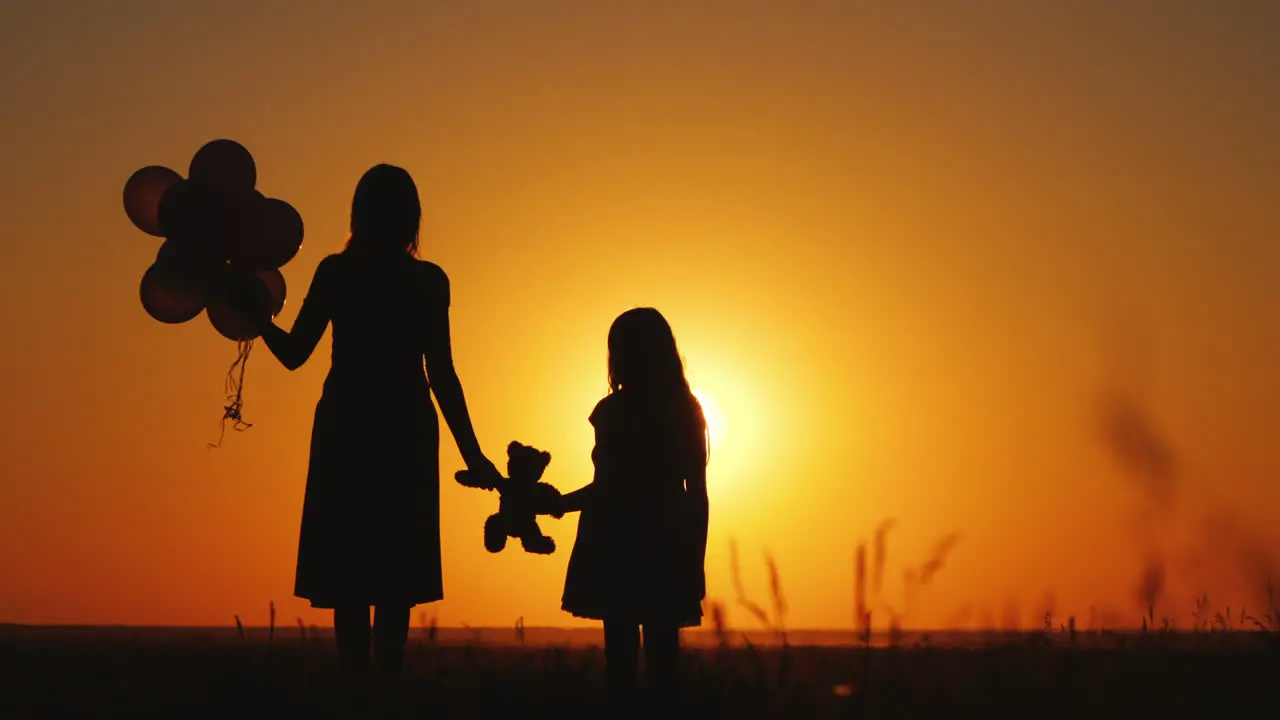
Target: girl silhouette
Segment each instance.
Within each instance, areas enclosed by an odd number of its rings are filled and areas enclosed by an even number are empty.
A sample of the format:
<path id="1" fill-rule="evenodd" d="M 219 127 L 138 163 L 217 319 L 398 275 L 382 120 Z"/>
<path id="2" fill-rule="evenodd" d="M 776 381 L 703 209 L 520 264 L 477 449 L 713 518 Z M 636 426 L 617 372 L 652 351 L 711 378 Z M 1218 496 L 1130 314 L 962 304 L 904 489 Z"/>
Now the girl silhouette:
<path id="1" fill-rule="evenodd" d="M 439 432 L 432 391 L 469 470 L 495 479 L 499 472 L 480 450 L 452 358 L 449 320 L 450 288 L 447 276 L 439 266 L 416 259 L 421 211 L 416 184 L 404 169 L 380 164 L 364 174 L 355 190 L 350 219 L 350 238 L 343 252 L 326 257 L 319 265 L 290 332 L 259 316 L 263 339 L 274 356 L 290 371 L 306 363 L 330 322 L 333 326 L 331 366 L 315 414 L 295 578 L 295 596 L 310 600 L 312 607 L 333 609 L 340 664 L 349 677 L 360 680 L 368 671 L 370 656 L 370 607 L 376 608 L 372 631 L 378 671 L 391 678 L 400 673 L 411 607 L 443 598 L 439 519 Z"/>
<path id="2" fill-rule="evenodd" d="M 568 568 L 561 608 L 575 616 L 603 621 L 607 672 L 611 689 L 623 698 L 631 692 L 636 678 L 641 626 L 648 678 L 657 689 L 670 691 L 676 679 L 680 628 L 700 625 L 705 587 L 704 563 L 708 524 L 708 499 L 706 487 L 707 426 L 700 406 L 690 390 L 672 331 L 664 317 L 653 308 L 638 308 L 625 312 L 614 321 L 608 336 L 609 394 L 597 404 L 589 419 L 595 428 L 594 479 L 589 485 L 562 497 L 562 510 L 582 512 Z"/>

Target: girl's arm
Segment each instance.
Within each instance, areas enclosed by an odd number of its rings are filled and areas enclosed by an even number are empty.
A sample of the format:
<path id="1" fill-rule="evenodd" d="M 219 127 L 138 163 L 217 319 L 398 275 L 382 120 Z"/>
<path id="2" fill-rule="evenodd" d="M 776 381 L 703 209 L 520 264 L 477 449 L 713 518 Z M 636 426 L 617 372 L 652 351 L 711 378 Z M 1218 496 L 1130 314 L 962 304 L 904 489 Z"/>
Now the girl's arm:
<path id="1" fill-rule="evenodd" d="M 709 524 L 709 502 L 706 483 L 706 465 L 692 471 L 686 481 L 686 495 L 690 503 L 693 537 L 705 561 Z"/>
<path id="2" fill-rule="evenodd" d="M 287 331 L 277 326 L 273 320 L 267 319 L 262 324 L 262 337 L 268 348 L 284 367 L 291 371 L 300 367 L 308 360 L 323 335 L 331 317 L 330 313 L 329 298 L 332 291 L 333 261 L 332 256 L 320 263 L 291 330 Z"/>
<path id="3" fill-rule="evenodd" d="M 700 432 L 691 433 L 688 439 L 690 446 L 690 460 L 686 478 L 686 495 L 691 513 L 691 517 L 693 541 L 700 550 L 704 564 L 709 528 L 709 502 L 706 475 L 709 452 L 709 436 L 701 409 L 699 406 L 697 412 L 699 422 L 694 425 L 702 428 Z"/>
<path id="4" fill-rule="evenodd" d="M 595 481 L 579 489 L 563 495 L 561 502 L 561 512 L 577 512 L 581 511 L 589 504 L 592 497 L 595 493 Z"/>
<path id="5" fill-rule="evenodd" d="M 589 505 L 598 493 L 598 483 L 601 473 L 601 452 L 599 440 L 600 433 L 597 428 L 597 443 L 592 452 L 592 457 L 594 468 L 594 476 L 592 482 L 579 489 L 563 495 L 561 499 L 561 512 L 579 512 Z"/>
<path id="6" fill-rule="evenodd" d="M 472 423 L 461 383 L 456 371 L 452 355 L 449 309 L 449 289 L 447 276 L 441 270 L 438 277 L 431 280 L 438 285 L 434 290 L 441 295 L 432 299 L 428 315 L 424 354 L 429 384 L 440 406 L 441 411 L 468 469 L 488 475 L 496 481 L 501 475 L 482 452 Z"/>

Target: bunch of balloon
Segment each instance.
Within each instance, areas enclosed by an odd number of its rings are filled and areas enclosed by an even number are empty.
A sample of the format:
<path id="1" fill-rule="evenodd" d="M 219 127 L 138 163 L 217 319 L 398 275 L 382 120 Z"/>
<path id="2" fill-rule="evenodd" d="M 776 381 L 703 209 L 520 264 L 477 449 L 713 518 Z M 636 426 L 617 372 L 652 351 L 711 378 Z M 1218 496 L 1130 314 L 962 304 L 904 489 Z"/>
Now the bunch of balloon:
<path id="1" fill-rule="evenodd" d="M 251 315 L 254 307 L 274 317 L 283 309 L 287 288 L 280 268 L 296 256 L 303 241 L 303 222 L 297 211 L 286 201 L 264 196 L 257 188 L 257 167 L 248 149 L 233 140 L 220 139 L 204 144 L 192 158 L 186 179 L 168 167 L 148 166 L 137 170 L 126 182 L 123 195 L 125 212 L 136 227 L 151 236 L 163 238 L 154 263 L 143 274 L 140 287 L 141 306 L 153 319 L 166 324 L 185 323 L 204 313 L 218 334 L 239 344 L 237 357 L 227 374 L 223 429 L 229 419 L 237 431 L 251 426 L 242 418 L 242 390 L 245 367 L 259 328 Z"/>

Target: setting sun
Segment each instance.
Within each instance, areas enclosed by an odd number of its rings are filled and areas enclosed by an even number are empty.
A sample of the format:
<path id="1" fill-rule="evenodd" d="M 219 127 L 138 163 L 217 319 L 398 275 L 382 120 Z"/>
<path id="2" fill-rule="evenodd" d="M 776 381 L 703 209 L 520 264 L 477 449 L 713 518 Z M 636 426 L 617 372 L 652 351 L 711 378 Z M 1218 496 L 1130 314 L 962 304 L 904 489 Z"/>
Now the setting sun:
<path id="1" fill-rule="evenodd" d="M 713 451 L 722 445 L 727 436 L 728 426 L 726 417 L 714 397 L 701 390 L 695 390 L 694 394 L 702 408 L 707 423 L 710 446 Z"/>

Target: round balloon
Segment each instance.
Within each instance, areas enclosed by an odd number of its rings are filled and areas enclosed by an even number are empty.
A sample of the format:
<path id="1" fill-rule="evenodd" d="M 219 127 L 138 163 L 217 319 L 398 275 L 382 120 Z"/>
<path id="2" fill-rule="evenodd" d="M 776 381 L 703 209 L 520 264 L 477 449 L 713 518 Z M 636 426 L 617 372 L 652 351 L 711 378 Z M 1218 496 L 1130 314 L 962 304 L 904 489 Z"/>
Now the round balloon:
<path id="1" fill-rule="evenodd" d="M 266 200 L 262 209 L 261 243 L 259 268 L 279 268 L 291 261 L 299 252 L 304 236 L 304 225 L 300 214 L 288 203 L 279 199 L 271 198 Z"/>
<path id="2" fill-rule="evenodd" d="M 176 171 L 162 166 L 148 166 L 138 170 L 129 177 L 124 187 L 123 198 L 125 212 L 133 224 L 145 233 L 155 236 L 164 236 L 159 217 L 159 208 L 162 197 L 169 188 L 184 179 Z"/>
<path id="3" fill-rule="evenodd" d="M 260 192 L 255 190 L 245 193 L 238 193 L 228 198 L 229 210 L 229 230 L 227 236 L 226 254 L 230 264 L 247 269 L 261 269 L 256 266 L 262 259 L 261 248 L 266 204 L 266 200 Z"/>
<path id="4" fill-rule="evenodd" d="M 230 219 L 230 212 L 225 198 L 203 186 L 186 181 L 174 184 L 166 190 L 160 201 L 158 215 L 161 228 L 165 237 L 179 246 L 188 254 L 212 261 L 225 262 Z"/>
<path id="5" fill-rule="evenodd" d="M 158 262 L 152 265 L 143 275 L 140 287 L 140 298 L 144 309 L 153 319 L 166 324 L 177 324 L 184 323 L 196 317 L 205 307 L 205 300 L 201 285 L 189 275 L 166 264 Z"/>
<path id="6" fill-rule="evenodd" d="M 263 280 L 255 274 L 228 267 L 220 272 L 210 291 L 206 313 L 215 330 L 225 338 L 238 341 L 251 339 L 260 335 L 258 326 L 245 311 L 246 306 L 251 304 L 269 308 L 271 301 L 270 293 Z"/>
<path id="7" fill-rule="evenodd" d="M 191 199 L 191 191 L 189 183 L 183 179 L 174 183 L 163 192 L 157 207 L 157 213 L 158 223 L 165 236 L 171 236 L 190 226 L 192 222 L 190 217 Z"/>
<path id="8" fill-rule="evenodd" d="M 263 282 L 270 296 L 270 315 L 274 318 L 283 310 L 287 295 L 287 285 L 281 271 L 276 269 L 259 270 L 256 274 Z"/>
<path id="9" fill-rule="evenodd" d="M 221 192 L 233 193 L 251 191 L 256 185 L 256 164 L 250 152 L 240 143 L 227 139 L 217 139 L 202 146 L 193 157 L 188 174 L 191 181 Z"/>
<path id="10" fill-rule="evenodd" d="M 180 242 L 167 238 L 161 245 L 156 257 L 156 264 L 162 265 L 166 270 L 176 275 L 182 275 L 191 279 L 187 282 L 198 284 L 203 292 L 224 265 L 216 261 L 192 252 Z"/>
<path id="11" fill-rule="evenodd" d="M 196 267 L 200 264 L 198 259 L 187 252 L 180 243 L 166 239 L 157 251 L 156 262 L 174 267 Z"/>

